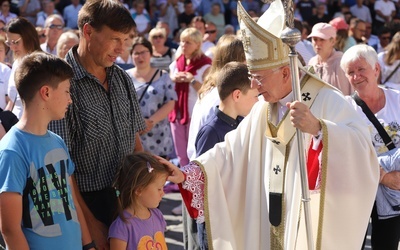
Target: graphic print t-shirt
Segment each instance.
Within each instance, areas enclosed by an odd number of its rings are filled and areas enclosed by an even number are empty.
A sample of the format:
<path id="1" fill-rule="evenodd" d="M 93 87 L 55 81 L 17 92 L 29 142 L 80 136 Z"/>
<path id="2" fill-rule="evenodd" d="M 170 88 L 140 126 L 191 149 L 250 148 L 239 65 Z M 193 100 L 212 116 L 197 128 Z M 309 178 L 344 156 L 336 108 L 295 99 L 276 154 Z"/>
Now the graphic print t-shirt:
<path id="1" fill-rule="evenodd" d="M 22 225 L 23 231 L 31 249 L 82 249 L 80 225 L 77 218 L 76 209 L 72 197 L 71 188 L 68 179 L 75 169 L 69 155 L 65 144 L 60 137 L 49 131 L 44 136 L 38 136 L 22 131 L 14 126 L 0 142 L 0 193 L 7 192 L 15 192 L 22 195 L 23 208 Z"/>
<path id="2" fill-rule="evenodd" d="M 125 211 L 124 215 L 126 219 L 126 223 L 119 217 L 114 221 L 110 227 L 109 232 L 109 238 L 116 238 L 121 240 L 127 242 L 127 250 L 145 250 L 152 249 L 163 250 L 167 250 L 167 246 L 165 241 L 164 232 L 166 227 L 166 223 L 160 210 L 158 209 L 150 209 L 152 215 L 147 219 L 143 220 L 133 216 L 129 213 Z"/>

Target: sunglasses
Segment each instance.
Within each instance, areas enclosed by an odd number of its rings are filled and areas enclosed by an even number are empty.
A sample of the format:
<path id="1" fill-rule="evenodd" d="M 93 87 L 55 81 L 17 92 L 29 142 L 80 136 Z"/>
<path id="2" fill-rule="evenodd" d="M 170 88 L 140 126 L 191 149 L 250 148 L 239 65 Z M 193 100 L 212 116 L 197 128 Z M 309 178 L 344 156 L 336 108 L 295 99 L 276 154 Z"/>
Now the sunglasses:
<path id="1" fill-rule="evenodd" d="M 52 29 L 56 29 L 61 30 L 65 27 L 63 25 L 59 25 L 51 24 L 52 25 L 48 26 L 48 28 Z"/>
<path id="2" fill-rule="evenodd" d="M 204 32 L 208 34 L 212 34 L 216 33 L 216 30 L 210 30 L 208 31 Z"/>
<path id="3" fill-rule="evenodd" d="M 161 39 L 165 37 L 162 35 L 155 35 L 151 38 L 156 39 Z"/>
<path id="4" fill-rule="evenodd" d="M 10 41 L 6 40 L 5 43 L 8 47 L 11 47 L 11 45 L 16 45 L 17 46 L 22 38 L 21 36 L 20 38 L 16 40 L 12 40 Z"/>

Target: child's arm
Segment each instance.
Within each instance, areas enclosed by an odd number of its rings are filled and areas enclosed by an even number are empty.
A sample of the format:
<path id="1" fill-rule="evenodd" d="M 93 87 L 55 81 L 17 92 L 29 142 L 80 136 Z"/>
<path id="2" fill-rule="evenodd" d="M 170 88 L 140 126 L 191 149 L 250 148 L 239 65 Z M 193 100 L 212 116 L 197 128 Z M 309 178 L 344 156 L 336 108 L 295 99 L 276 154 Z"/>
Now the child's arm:
<path id="1" fill-rule="evenodd" d="M 82 236 L 82 246 L 84 246 L 89 244 L 93 241 L 92 240 L 86 221 L 79 203 L 77 199 L 76 192 L 76 188 L 73 184 L 72 178 L 70 176 L 68 179 L 72 191 L 72 195 L 73 199 L 75 205 L 79 223 L 80 223 L 81 230 Z M 96 249 L 93 247 L 89 249 Z"/>
<path id="2" fill-rule="evenodd" d="M 0 222 L 1 232 L 5 241 L 7 249 L 12 250 L 14 249 L 19 250 L 30 250 L 26 239 L 23 233 L 21 224 L 22 218 L 22 197 L 19 193 L 11 192 L 4 192 L 0 194 Z"/>

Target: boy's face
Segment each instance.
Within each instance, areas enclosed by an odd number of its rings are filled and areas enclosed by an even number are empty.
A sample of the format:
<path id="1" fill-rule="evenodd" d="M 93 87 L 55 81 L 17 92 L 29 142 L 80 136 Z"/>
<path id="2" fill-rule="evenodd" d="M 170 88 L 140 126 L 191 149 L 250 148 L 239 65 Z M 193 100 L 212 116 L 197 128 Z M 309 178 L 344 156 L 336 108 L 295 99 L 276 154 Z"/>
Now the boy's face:
<path id="1" fill-rule="evenodd" d="M 54 89 L 50 87 L 50 98 L 49 109 L 51 113 L 52 116 L 52 120 L 58 120 L 64 118 L 66 111 L 67 113 L 68 107 L 72 102 L 70 95 L 70 79 L 69 79 L 62 81 L 58 86 L 58 87 Z"/>
<path id="2" fill-rule="evenodd" d="M 237 103 L 238 111 L 240 112 L 238 112 L 240 116 L 247 116 L 251 110 L 254 104 L 259 100 L 258 97 L 259 92 L 258 92 L 257 88 L 249 88 L 245 95 L 242 91 L 240 94 L 240 97 Z"/>

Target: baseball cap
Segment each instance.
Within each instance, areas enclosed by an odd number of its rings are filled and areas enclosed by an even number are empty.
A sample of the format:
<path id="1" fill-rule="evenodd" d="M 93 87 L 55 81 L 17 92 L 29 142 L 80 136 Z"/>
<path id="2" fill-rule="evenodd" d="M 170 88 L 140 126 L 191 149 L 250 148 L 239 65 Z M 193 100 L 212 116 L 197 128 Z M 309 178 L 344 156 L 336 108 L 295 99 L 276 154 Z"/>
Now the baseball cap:
<path id="1" fill-rule="evenodd" d="M 331 25 L 327 23 L 318 23 L 313 26 L 311 34 L 308 37 L 308 38 L 313 37 L 317 37 L 326 40 L 331 38 L 336 37 L 336 32 L 335 28 Z"/>
<path id="2" fill-rule="evenodd" d="M 344 19 L 340 17 L 337 17 L 335 18 L 328 23 L 333 26 L 336 30 L 340 30 L 342 29 L 346 30 L 350 27 L 349 26 L 345 21 Z"/>

